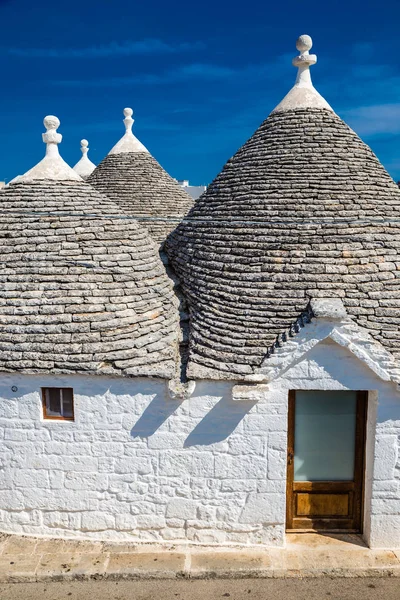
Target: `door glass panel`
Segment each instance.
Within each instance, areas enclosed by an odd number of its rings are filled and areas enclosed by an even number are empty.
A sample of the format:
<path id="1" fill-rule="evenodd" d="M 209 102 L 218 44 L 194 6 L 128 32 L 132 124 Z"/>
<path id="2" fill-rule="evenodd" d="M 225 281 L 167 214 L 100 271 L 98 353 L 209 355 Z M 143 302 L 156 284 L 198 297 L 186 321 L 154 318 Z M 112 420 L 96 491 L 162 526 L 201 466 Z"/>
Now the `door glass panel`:
<path id="1" fill-rule="evenodd" d="M 294 470 L 294 481 L 350 481 L 354 479 L 354 467 L 355 443 L 357 392 L 353 391 L 296 391 L 295 409 Z"/>

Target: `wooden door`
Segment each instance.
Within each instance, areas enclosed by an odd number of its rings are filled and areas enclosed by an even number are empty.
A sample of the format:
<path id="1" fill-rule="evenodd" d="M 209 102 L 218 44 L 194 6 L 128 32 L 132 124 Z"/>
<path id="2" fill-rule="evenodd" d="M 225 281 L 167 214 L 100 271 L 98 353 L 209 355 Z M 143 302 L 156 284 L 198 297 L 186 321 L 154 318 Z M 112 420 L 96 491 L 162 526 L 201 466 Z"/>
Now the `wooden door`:
<path id="1" fill-rule="evenodd" d="M 321 530 L 362 532 L 362 518 L 367 392 L 333 391 L 289 391 L 287 479 L 287 530 Z"/>

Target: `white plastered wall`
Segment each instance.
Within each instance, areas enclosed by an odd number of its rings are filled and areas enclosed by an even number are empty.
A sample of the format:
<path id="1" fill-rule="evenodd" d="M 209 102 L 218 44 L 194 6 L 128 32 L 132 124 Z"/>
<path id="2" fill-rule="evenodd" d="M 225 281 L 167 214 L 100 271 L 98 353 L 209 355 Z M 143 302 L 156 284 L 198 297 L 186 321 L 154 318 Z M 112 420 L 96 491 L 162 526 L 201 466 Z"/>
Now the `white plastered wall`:
<path id="1" fill-rule="evenodd" d="M 232 383 L 199 382 L 191 398 L 183 401 L 172 400 L 168 395 L 165 381 L 77 376 L 2 375 L 0 381 L 0 529 L 7 532 L 41 535 L 122 540 L 163 541 L 280 545 L 285 544 L 287 401 L 289 389 L 369 389 L 366 481 L 365 488 L 364 536 L 372 547 L 400 547 L 399 439 L 400 433 L 400 396 L 394 383 L 383 380 L 346 348 L 326 339 L 313 347 L 261 389 L 258 400 L 233 401 Z M 42 421 L 40 386 L 73 387 L 75 392 L 75 422 Z"/>

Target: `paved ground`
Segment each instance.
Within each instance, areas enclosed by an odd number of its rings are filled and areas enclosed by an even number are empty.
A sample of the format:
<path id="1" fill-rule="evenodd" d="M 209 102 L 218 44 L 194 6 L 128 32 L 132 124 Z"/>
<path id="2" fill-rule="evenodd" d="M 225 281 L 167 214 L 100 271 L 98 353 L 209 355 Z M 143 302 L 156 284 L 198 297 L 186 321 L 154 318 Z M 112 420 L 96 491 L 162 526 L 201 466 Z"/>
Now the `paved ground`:
<path id="1" fill-rule="evenodd" d="M 291 534 L 287 539 L 287 547 L 273 549 L 254 547 L 221 548 L 181 545 L 160 545 L 125 543 L 121 544 L 85 541 L 44 539 L 4 535 L 0 537 L 0 583 L 29 583 L 66 580 L 105 579 L 116 581 L 139 579 L 143 580 L 156 579 L 173 580 L 185 578 L 189 579 L 242 578 L 297 578 L 330 576 L 335 577 L 379 577 L 383 576 L 400 577 L 400 551 L 380 550 L 369 550 L 358 535 L 343 535 Z"/>
<path id="2" fill-rule="evenodd" d="M 321 600 L 400 600 L 400 578 L 356 579 L 321 578 L 317 579 L 272 579 L 218 580 L 209 581 L 203 580 L 175 581 L 127 581 L 115 582 L 105 581 L 16 584 L 0 585 L 0 600 L 159 600 Z"/>

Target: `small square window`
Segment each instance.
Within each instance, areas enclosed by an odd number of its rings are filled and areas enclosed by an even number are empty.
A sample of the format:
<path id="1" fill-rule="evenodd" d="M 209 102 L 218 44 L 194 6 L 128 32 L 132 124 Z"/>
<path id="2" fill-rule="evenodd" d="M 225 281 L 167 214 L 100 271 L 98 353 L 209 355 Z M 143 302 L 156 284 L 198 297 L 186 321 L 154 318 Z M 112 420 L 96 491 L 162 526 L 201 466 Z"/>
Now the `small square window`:
<path id="1" fill-rule="evenodd" d="M 48 387 L 42 389 L 43 414 L 45 419 L 74 420 L 74 413 L 73 388 L 58 388 Z"/>

